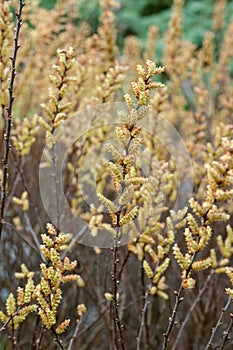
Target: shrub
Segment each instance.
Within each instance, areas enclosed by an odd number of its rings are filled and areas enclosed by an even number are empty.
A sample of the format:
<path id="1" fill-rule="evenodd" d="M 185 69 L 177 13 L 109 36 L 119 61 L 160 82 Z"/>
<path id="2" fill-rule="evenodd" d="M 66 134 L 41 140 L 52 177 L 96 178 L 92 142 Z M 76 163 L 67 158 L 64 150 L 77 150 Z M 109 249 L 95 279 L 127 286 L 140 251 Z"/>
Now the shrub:
<path id="1" fill-rule="evenodd" d="M 1 241 L 0 344 L 3 349 L 153 349 L 229 349 L 233 346 L 230 336 L 233 325 L 231 303 L 233 296 L 233 217 L 232 213 L 233 183 L 233 170 L 232 77 L 230 68 L 233 54 L 233 21 L 226 26 L 224 19 L 225 0 L 216 1 L 212 31 L 206 32 L 201 48 L 183 38 L 183 0 L 175 0 L 168 28 L 164 36 L 163 68 L 155 64 L 154 59 L 158 37 L 158 27 L 149 27 L 145 48 L 141 47 L 139 40 L 133 36 L 126 37 L 123 52 L 118 46 L 114 10 L 119 4 L 111 0 L 100 1 L 101 12 L 97 32 L 93 34 L 89 25 L 82 20 L 77 27 L 76 0 L 58 1 L 52 9 L 40 8 L 38 0 L 33 0 L 25 4 L 20 0 L 15 20 L 10 11 L 8 0 L 1 3 L 0 44 L 1 155 L 2 161 L 1 178 L 0 227 Z"/>

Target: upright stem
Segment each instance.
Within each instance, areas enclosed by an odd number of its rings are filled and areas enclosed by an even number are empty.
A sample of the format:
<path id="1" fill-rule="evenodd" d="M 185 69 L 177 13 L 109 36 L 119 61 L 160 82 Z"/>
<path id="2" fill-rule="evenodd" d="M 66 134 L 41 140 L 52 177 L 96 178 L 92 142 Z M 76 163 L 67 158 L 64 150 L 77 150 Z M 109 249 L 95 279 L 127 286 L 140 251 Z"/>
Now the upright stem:
<path id="1" fill-rule="evenodd" d="M 169 319 L 169 323 L 166 332 L 162 335 L 164 335 L 164 341 L 162 350 L 166 350 L 168 345 L 169 337 L 170 334 L 173 327 L 175 323 L 175 320 L 178 308 L 180 303 L 182 302 L 183 298 L 182 296 L 183 288 L 182 284 L 181 284 L 178 291 L 174 291 L 176 298 L 174 307 L 172 312 L 172 316 Z"/>
<path id="2" fill-rule="evenodd" d="M 119 284 L 118 271 L 117 267 L 119 263 L 118 254 L 119 242 L 120 231 L 120 227 L 117 227 L 116 234 L 114 238 L 113 255 L 112 276 L 112 292 L 113 296 L 112 303 L 113 318 L 114 324 L 114 342 L 117 350 L 118 349 L 119 349 L 118 345 L 119 345 L 121 350 L 125 350 L 125 347 L 123 337 L 123 327 L 120 321 L 119 312 L 118 290 Z"/>
<path id="3" fill-rule="evenodd" d="M 4 219 L 5 205 L 7 193 L 6 189 L 7 185 L 8 172 L 9 152 L 11 147 L 10 143 L 12 123 L 13 116 L 12 115 L 12 109 L 14 98 L 13 94 L 14 88 L 14 84 L 16 73 L 16 62 L 17 54 L 19 47 L 19 37 L 20 29 L 22 25 L 22 21 L 21 17 L 24 4 L 22 0 L 19 0 L 18 10 L 16 13 L 16 17 L 17 21 L 15 30 L 14 41 L 14 48 L 13 55 L 11 58 L 11 70 L 8 93 L 8 105 L 6 109 L 5 120 L 5 125 L 3 141 L 4 147 L 2 162 L 3 172 L 3 176 L 1 186 L 0 212 L 0 240 L 3 231 Z"/>
<path id="4" fill-rule="evenodd" d="M 121 350 L 125 350 L 123 335 L 123 326 L 120 321 L 119 312 L 118 289 L 120 281 L 121 276 L 123 271 L 123 265 L 119 273 L 117 267 L 119 263 L 118 255 L 119 241 L 121 237 L 121 228 L 119 225 L 116 229 L 116 233 L 114 239 L 113 246 L 112 251 L 113 249 L 113 253 L 112 276 L 112 292 L 113 296 L 112 305 L 112 309 L 110 309 L 110 317 L 114 316 L 113 317 L 114 327 L 113 336 L 114 350 L 118 350 L 118 346 L 120 344 Z M 126 149 L 126 155 L 128 155 L 131 142 L 132 142 L 132 137 L 130 137 L 127 144 Z M 123 206 L 121 206 L 117 214 L 119 219 L 121 214 L 123 211 Z M 125 188 L 124 183 L 121 191 L 122 194 Z M 128 259 L 129 255 L 127 257 L 123 264 L 125 264 Z M 122 178 L 125 179 L 125 173 Z"/>

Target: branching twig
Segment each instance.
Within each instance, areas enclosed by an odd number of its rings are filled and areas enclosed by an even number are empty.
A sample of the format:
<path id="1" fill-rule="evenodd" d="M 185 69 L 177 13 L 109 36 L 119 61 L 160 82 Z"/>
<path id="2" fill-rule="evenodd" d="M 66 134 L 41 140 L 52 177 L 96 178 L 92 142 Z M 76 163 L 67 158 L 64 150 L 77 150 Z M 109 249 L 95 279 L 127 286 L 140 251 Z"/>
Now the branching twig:
<path id="1" fill-rule="evenodd" d="M 163 334 L 164 338 L 163 348 L 161 349 L 166 350 L 167 348 L 168 343 L 169 339 L 169 336 L 173 327 L 175 323 L 175 320 L 179 304 L 182 302 L 183 298 L 182 296 L 183 288 L 182 284 L 181 284 L 178 291 L 174 291 L 174 293 L 176 297 L 175 304 L 172 312 L 172 316 L 170 317 L 169 318 L 169 323 L 166 332 Z"/>
<path id="2" fill-rule="evenodd" d="M 6 328 L 10 321 L 13 320 L 14 317 L 18 315 L 19 312 L 22 307 L 23 306 L 19 306 L 15 313 L 9 317 L 7 321 L 4 323 L 0 329 L 0 332 L 5 331 Z"/>
<path id="3" fill-rule="evenodd" d="M 59 337 L 54 328 L 53 326 L 51 329 L 55 336 L 55 340 L 54 340 L 59 346 L 62 350 L 64 350 L 64 348 L 61 341 L 60 341 Z"/>
<path id="4" fill-rule="evenodd" d="M 183 331 L 191 315 L 196 307 L 207 287 L 210 281 L 214 275 L 214 270 L 212 270 L 198 294 L 195 301 L 192 305 L 187 314 L 178 333 L 175 341 L 173 345 L 172 350 L 175 350 L 177 345 L 178 344 L 181 337 Z"/>
<path id="5" fill-rule="evenodd" d="M 173 316 L 169 317 L 169 322 L 166 331 L 163 335 L 164 337 L 164 341 L 163 345 L 162 350 L 167 350 L 168 343 L 169 339 L 169 336 L 172 330 L 175 323 L 175 320 L 178 308 L 180 304 L 183 300 L 182 293 L 184 288 L 182 284 L 183 283 L 181 283 L 178 291 L 174 291 L 174 293 L 176 297 L 175 304 L 173 308 L 172 315 Z M 193 256 L 189 266 L 187 270 L 186 271 L 186 277 L 188 276 L 192 268 L 192 265 L 194 261 L 197 254 L 197 251 Z"/>
<path id="6" fill-rule="evenodd" d="M 6 109 L 5 125 L 4 136 L 3 143 L 4 141 L 4 149 L 2 161 L 3 172 L 3 176 L 1 186 L 0 214 L 0 240 L 1 238 L 4 222 L 5 203 L 7 194 L 7 184 L 8 172 L 9 152 L 11 147 L 10 143 L 12 123 L 12 110 L 14 98 L 13 94 L 14 90 L 14 84 L 16 73 L 16 62 L 17 54 L 19 47 L 19 37 L 20 29 L 22 25 L 22 21 L 21 17 L 24 4 L 22 0 L 19 0 L 18 11 L 16 14 L 17 23 L 16 25 L 14 39 L 14 50 L 13 55 L 11 58 L 11 70 L 9 86 L 8 105 Z"/>
<path id="7" fill-rule="evenodd" d="M 221 344 L 218 348 L 217 346 L 217 350 L 222 350 L 226 342 L 226 341 L 230 339 L 229 336 L 230 332 L 233 327 L 233 315 L 231 312 L 230 315 L 231 319 L 230 321 L 226 331 L 223 332 L 223 339 Z"/>
<path id="8" fill-rule="evenodd" d="M 207 345 L 204 350 L 208 350 L 212 344 L 212 342 L 216 333 L 222 322 L 222 319 L 226 310 L 227 310 L 231 302 L 231 298 L 229 297 L 225 306 L 221 309 L 221 313 L 218 320 L 216 325 L 212 329 L 211 335 Z"/>

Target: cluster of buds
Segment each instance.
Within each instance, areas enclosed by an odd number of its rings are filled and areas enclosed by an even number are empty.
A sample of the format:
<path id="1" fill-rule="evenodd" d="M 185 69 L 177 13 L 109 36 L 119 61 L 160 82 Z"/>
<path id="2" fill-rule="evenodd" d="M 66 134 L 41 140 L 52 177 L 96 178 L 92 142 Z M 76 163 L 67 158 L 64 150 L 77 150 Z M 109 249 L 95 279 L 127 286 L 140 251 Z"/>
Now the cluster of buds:
<path id="1" fill-rule="evenodd" d="M 115 66 L 109 68 L 108 72 L 106 74 L 102 74 L 100 78 L 101 78 L 100 86 L 98 87 L 96 93 L 97 91 L 96 103 L 105 103 L 114 100 L 114 96 L 116 91 L 120 89 L 125 77 L 124 73 L 126 69 L 125 67 L 116 62 Z"/>
<path id="2" fill-rule="evenodd" d="M 27 211 L 29 210 L 29 206 L 28 193 L 27 191 L 24 191 L 21 196 L 21 198 L 19 198 L 15 196 L 13 196 L 13 202 L 21 207 L 23 211 Z"/>
<path id="3" fill-rule="evenodd" d="M 57 236 L 55 228 L 51 224 L 47 224 L 47 228 L 48 234 L 42 234 L 42 239 L 43 243 L 41 246 L 41 251 L 47 262 L 47 264 L 41 263 L 40 267 L 42 276 L 39 284 L 36 286 L 35 291 L 36 299 L 39 306 L 38 314 L 40 315 L 43 324 L 49 329 L 56 324 L 57 310 L 62 298 L 62 294 L 61 285 L 68 282 L 80 280 L 80 276 L 76 274 L 66 274 L 66 272 L 71 271 L 76 267 L 78 261 L 72 261 L 66 256 L 62 262 L 60 255 L 61 248 L 69 242 L 71 238 L 70 234 L 59 233 Z M 69 322 L 67 319 L 62 325 L 58 326 L 59 334 L 68 326 Z"/>
<path id="4" fill-rule="evenodd" d="M 187 226 L 184 231 L 184 235 L 187 249 L 187 253 L 183 254 L 176 243 L 172 249 L 176 259 L 182 270 L 183 284 L 183 288 L 193 288 L 195 284 L 190 274 L 194 270 L 198 271 L 203 270 L 209 267 L 213 267 L 217 272 L 221 272 L 225 271 L 225 266 L 232 252 L 232 232 L 229 225 L 227 228 L 227 236 L 224 243 L 222 236 L 217 236 L 217 243 L 223 259 L 218 265 L 216 255 L 212 250 L 209 256 L 196 262 L 196 255 L 207 247 L 213 235 L 213 229 L 211 224 L 216 221 L 220 221 L 224 222 L 228 220 L 230 216 L 222 204 L 233 198 L 233 192 L 232 188 L 233 180 L 233 162 L 232 157 L 233 149 L 232 141 L 226 138 L 222 138 L 222 144 L 224 151 L 218 160 L 214 160 L 211 164 L 206 164 L 207 176 L 207 186 L 204 200 L 200 203 L 193 198 L 190 199 L 190 207 L 193 213 L 188 213 L 186 217 L 187 221 Z M 222 206 L 217 206 L 220 201 Z"/>
<path id="5" fill-rule="evenodd" d="M 137 221 L 130 223 L 130 241 L 128 244 L 128 250 L 137 256 L 138 260 L 141 261 L 146 275 L 150 281 L 151 293 L 167 299 L 167 295 L 164 291 L 165 287 L 165 278 L 164 274 L 168 267 L 170 260 L 168 256 L 171 246 L 174 241 L 174 231 L 169 218 L 167 220 L 166 224 L 160 220 L 161 213 L 166 209 L 164 206 L 164 198 L 169 193 L 170 185 L 169 180 L 167 177 L 167 164 L 158 164 L 152 161 L 152 168 L 151 175 L 148 179 L 148 181 L 141 185 L 139 189 L 135 193 L 139 206 Z"/>
<path id="6" fill-rule="evenodd" d="M 68 50 L 57 50 L 58 61 L 58 65 L 53 65 L 53 69 L 55 70 L 56 74 L 50 75 L 50 79 L 53 85 L 53 86 L 49 88 L 49 95 L 50 99 L 48 104 L 42 104 L 41 106 L 45 111 L 49 120 L 45 120 L 43 117 L 39 117 L 39 122 L 40 124 L 46 132 L 46 140 L 49 147 L 55 144 L 57 140 L 54 136 L 54 132 L 67 118 L 71 103 L 65 99 L 68 89 L 68 85 L 71 82 L 76 80 L 75 78 L 69 75 L 69 72 L 73 66 L 74 62 L 74 58 L 73 49 L 69 48 Z M 56 136 L 59 138 L 59 135 Z"/>
<path id="7" fill-rule="evenodd" d="M 15 120 L 16 125 L 13 132 L 13 138 L 12 136 L 14 146 L 18 153 L 22 156 L 29 154 L 32 146 L 36 140 L 36 136 L 39 132 L 40 128 L 38 124 L 38 119 L 37 115 L 34 115 L 32 119 L 25 118 L 21 121 L 17 120 Z"/>
<path id="8" fill-rule="evenodd" d="M 139 77 L 137 82 L 132 82 L 131 84 L 134 95 L 136 97 L 137 101 L 137 105 L 135 103 L 128 93 L 125 96 L 125 100 L 128 106 L 134 108 L 136 108 L 138 104 L 139 107 L 147 105 L 149 98 L 149 96 L 150 90 L 164 87 L 163 83 L 157 82 L 153 82 L 152 79 L 154 75 L 160 74 L 164 72 L 166 68 L 162 67 L 156 67 L 155 63 L 147 59 L 146 63 L 146 67 L 144 69 L 141 65 L 137 65 L 137 69 L 138 75 Z"/>
<path id="9" fill-rule="evenodd" d="M 29 314 L 34 311 L 40 316 L 43 325 L 48 329 L 50 329 L 56 325 L 58 308 L 62 299 L 62 294 L 61 285 L 70 282 L 75 281 L 79 287 L 84 287 L 85 283 L 80 275 L 68 273 L 76 267 L 78 261 L 72 261 L 67 257 L 61 260 L 60 252 L 63 246 L 67 244 L 71 239 L 71 235 L 60 233 L 58 235 L 53 225 L 47 223 L 47 233 L 41 235 L 43 243 L 41 246 L 41 251 L 45 259 L 46 263 L 41 263 L 40 267 L 41 273 L 41 277 L 39 283 L 36 285 L 33 279 L 34 273 L 27 268 L 25 264 L 21 264 L 21 271 L 15 274 L 16 278 L 27 279 L 27 281 L 24 288 L 18 287 L 16 299 L 12 293 L 10 293 L 6 301 L 6 313 L 0 310 L 0 319 L 11 327 L 17 328 L 21 322 L 23 322 Z M 71 320 L 66 319 L 54 329 L 55 333 L 59 335 L 65 331 Z"/>
<path id="10" fill-rule="evenodd" d="M 108 145 L 108 150 L 111 154 L 114 160 L 109 162 L 109 168 L 114 188 L 119 196 L 118 203 L 114 203 L 102 194 L 98 194 L 99 199 L 108 209 L 112 222 L 112 226 L 125 226 L 132 221 L 137 216 L 138 212 L 137 200 L 134 194 L 142 185 L 149 181 L 146 177 L 142 177 L 137 166 L 137 159 L 140 148 L 143 142 L 142 136 L 142 129 L 138 122 L 145 116 L 148 109 L 149 94 L 152 89 L 159 88 L 164 84 L 152 82 L 153 76 L 164 71 L 164 67 L 156 67 L 154 62 L 147 60 L 145 69 L 140 65 L 137 66 L 138 76 L 138 81 L 132 83 L 133 97 L 128 94 L 124 95 L 126 103 L 129 108 L 129 114 L 127 115 L 120 111 L 119 114 L 122 120 L 122 125 L 116 127 L 116 135 L 121 147 L 117 149 L 112 145 Z"/>

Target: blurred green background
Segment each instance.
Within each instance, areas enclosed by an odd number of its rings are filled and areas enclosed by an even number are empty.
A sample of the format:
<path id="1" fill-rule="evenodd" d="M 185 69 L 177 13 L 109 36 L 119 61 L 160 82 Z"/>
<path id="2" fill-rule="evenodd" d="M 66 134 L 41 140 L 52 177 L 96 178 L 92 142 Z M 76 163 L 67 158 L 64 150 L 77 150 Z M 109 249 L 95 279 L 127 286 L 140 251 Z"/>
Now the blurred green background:
<path id="1" fill-rule="evenodd" d="M 173 0 L 117 0 L 120 4 L 120 8 L 115 10 L 116 24 L 118 35 L 117 41 L 120 48 L 123 48 L 125 36 L 134 35 L 140 40 L 143 48 L 146 41 L 146 36 L 149 26 L 156 25 L 159 29 L 159 36 L 156 43 L 155 59 L 160 63 L 164 45 L 164 40 L 163 33 L 167 30 L 172 8 Z M 184 38 L 200 47 L 202 43 L 204 34 L 207 31 L 213 30 L 213 14 L 217 0 L 186 0 L 184 7 L 183 25 L 184 33 Z M 78 0 L 77 4 L 79 15 L 77 23 L 84 21 L 88 22 L 94 34 L 98 28 L 100 11 L 99 0 Z M 225 20 L 228 25 L 233 14 L 233 0 L 228 0 L 225 12 Z M 55 4 L 57 0 L 41 0 L 41 6 L 51 9 Z M 218 34 L 218 41 L 221 41 L 224 32 Z"/>
<path id="2" fill-rule="evenodd" d="M 116 20 L 120 43 L 122 43 L 125 36 L 132 34 L 136 36 L 143 41 L 145 40 L 147 30 L 150 25 L 157 25 L 161 33 L 166 31 L 171 12 L 172 0 L 118 0 L 121 5 L 120 9 L 115 11 L 116 16 Z M 214 9 L 217 0 L 185 0 L 184 17 L 184 27 L 185 37 L 192 42 L 198 45 L 200 45 L 202 41 L 204 32 L 212 29 L 212 21 Z M 94 32 L 98 26 L 98 19 L 100 12 L 98 0 L 79 0 L 77 3 L 80 15 L 80 21 L 86 20 L 91 26 Z M 233 0 L 228 1 L 225 15 L 226 20 L 228 23 L 233 12 Z M 57 0 L 41 0 L 41 6 L 45 7 L 49 9 L 53 7 Z"/>

